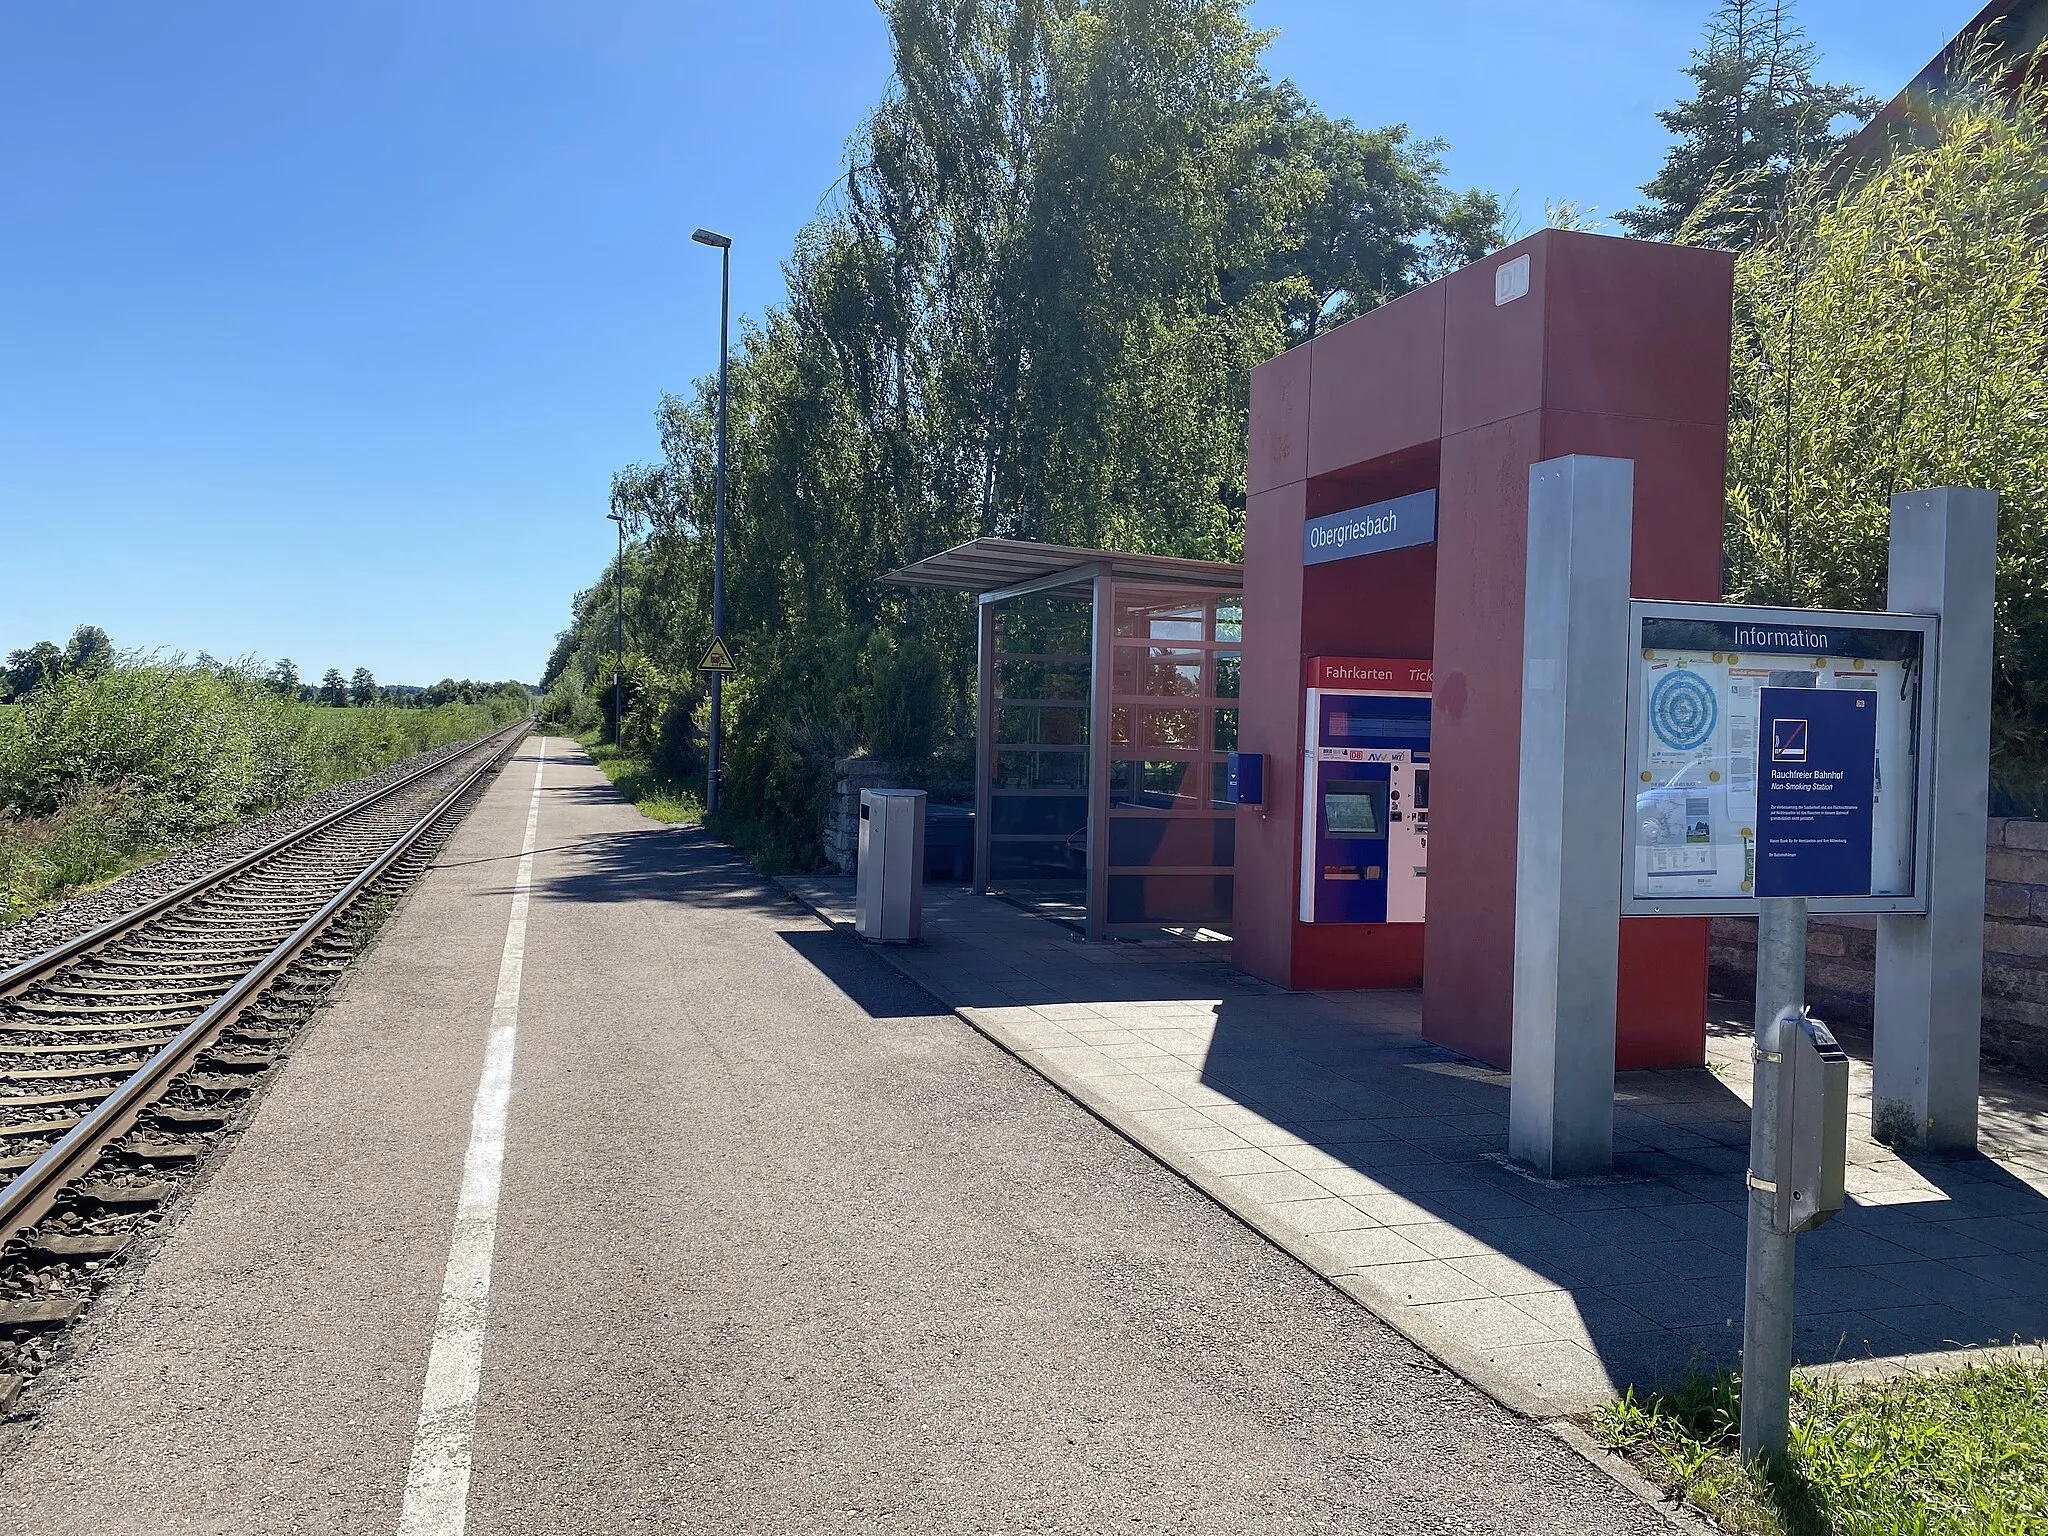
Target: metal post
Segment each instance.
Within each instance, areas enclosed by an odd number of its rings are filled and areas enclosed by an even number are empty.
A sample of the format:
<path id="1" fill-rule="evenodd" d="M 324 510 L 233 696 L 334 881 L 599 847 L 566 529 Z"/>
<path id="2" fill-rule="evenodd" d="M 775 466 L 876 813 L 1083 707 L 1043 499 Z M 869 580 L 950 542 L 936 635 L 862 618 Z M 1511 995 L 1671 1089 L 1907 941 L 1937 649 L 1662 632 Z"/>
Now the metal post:
<path id="1" fill-rule="evenodd" d="M 992 832 L 995 703 L 994 698 L 998 604 L 983 598 L 977 605 L 978 626 L 975 779 L 975 817 L 973 887 L 976 895 L 985 895 L 989 887 L 989 862 Z"/>
<path id="2" fill-rule="evenodd" d="M 1774 1229 L 1775 1182 L 1781 1176 L 1778 1140 L 1780 1070 L 1786 1046 L 1779 1023 L 1782 1012 L 1804 1007 L 1807 903 L 1803 896 L 1759 899 L 1752 1112 L 1739 1443 L 1744 1460 L 1774 1460 L 1786 1451 L 1795 1307 L 1795 1235 Z"/>
<path id="3" fill-rule="evenodd" d="M 713 539 L 713 640 L 722 640 L 724 629 L 724 584 L 727 460 L 727 404 L 728 386 L 730 238 L 702 227 L 692 232 L 692 241 L 721 250 L 720 346 L 716 440 L 716 482 Z M 722 671 L 711 672 L 707 754 L 706 812 L 716 812 L 719 802 L 721 737 L 722 733 Z"/>
<path id="4" fill-rule="evenodd" d="M 724 636 L 725 542 L 727 463 L 728 341 L 730 240 L 721 247 L 721 306 L 717 420 L 714 550 L 713 632 L 716 639 Z M 712 672 L 707 748 L 707 812 L 717 811 L 719 799 L 723 672 Z"/>
<path id="5" fill-rule="evenodd" d="M 1085 937 L 1092 942 L 1102 937 L 1107 918 L 1108 890 L 1111 719 L 1114 672 L 1113 655 L 1115 585 L 1107 563 L 1097 566 L 1091 585 L 1091 651 L 1086 902 Z"/>
<path id="6" fill-rule="evenodd" d="M 616 512 L 609 515 L 618 527 L 618 559 L 615 584 L 616 604 L 615 672 L 614 677 L 614 728 L 613 745 L 616 751 L 621 747 L 622 731 L 623 612 L 624 516 Z"/>
<path id="7" fill-rule="evenodd" d="M 1892 500 L 1888 606 L 1896 611 L 1937 614 L 1941 623 L 1932 681 L 1933 720 L 1921 722 L 1922 772 L 1933 775 L 1927 914 L 1879 916 L 1874 1018 L 1872 1131 L 1882 1139 L 1951 1152 L 1975 1149 L 1978 1124 L 1990 701 L 1997 524 L 1997 497 L 1990 491 L 1945 488 L 1901 494 Z"/>
<path id="8" fill-rule="evenodd" d="M 1530 470 L 1515 908 L 1509 1155 L 1551 1179 L 1599 1173 L 1612 1167 L 1622 818 L 1617 814 L 1624 774 L 1633 464 L 1627 460 L 1573 456 L 1536 464 Z"/>

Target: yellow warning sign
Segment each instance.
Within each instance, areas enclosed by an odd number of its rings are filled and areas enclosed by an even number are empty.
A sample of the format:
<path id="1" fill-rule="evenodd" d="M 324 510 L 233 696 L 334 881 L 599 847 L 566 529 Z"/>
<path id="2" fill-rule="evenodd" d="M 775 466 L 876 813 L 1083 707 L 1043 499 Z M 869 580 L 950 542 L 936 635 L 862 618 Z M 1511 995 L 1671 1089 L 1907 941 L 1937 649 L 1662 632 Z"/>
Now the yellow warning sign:
<path id="1" fill-rule="evenodd" d="M 700 665 L 699 671 L 725 673 L 735 670 L 736 664 L 730 652 L 721 638 L 714 638 L 710 647 Z"/>

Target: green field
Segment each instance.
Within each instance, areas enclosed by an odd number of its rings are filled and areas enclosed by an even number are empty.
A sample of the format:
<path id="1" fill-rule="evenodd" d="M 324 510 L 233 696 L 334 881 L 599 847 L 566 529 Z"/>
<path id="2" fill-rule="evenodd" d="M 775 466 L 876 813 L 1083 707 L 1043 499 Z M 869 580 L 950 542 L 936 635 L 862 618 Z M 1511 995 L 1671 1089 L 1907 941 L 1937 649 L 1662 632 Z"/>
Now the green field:
<path id="1" fill-rule="evenodd" d="M 423 751 L 476 737 L 522 716 L 527 702 L 506 692 L 481 702 L 425 709 L 384 705 L 344 708 L 306 703 L 241 670 L 152 662 L 119 662 L 51 679 L 20 702 L 0 707 L 0 924 L 11 922 L 52 901 L 100 886 L 163 854 Z"/>

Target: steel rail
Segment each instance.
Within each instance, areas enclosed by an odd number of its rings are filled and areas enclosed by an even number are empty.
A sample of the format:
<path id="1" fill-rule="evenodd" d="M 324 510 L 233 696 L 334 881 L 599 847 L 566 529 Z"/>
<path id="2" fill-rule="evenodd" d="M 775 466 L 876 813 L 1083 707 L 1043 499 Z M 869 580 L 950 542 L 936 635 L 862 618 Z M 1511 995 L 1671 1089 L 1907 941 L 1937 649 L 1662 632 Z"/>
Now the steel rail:
<path id="1" fill-rule="evenodd" d="M 192 1059 L 212 1043 L 263 988 L 304 951 L 330 922 L 400 858 L 486 776 L 510 757 L 529 727 L 522 723 L 506 742 L 469 773 L 460 784 L 411 825 L 334 896 L 236 982 L 233 987 L 156 1052 L 0 1192 L 0 1245 L 14 1238 L 49 1212 L 62 1188 L 112 1140 L 125 1133 Z M 384 797 L 380 795 L 355 804 L 357 810 Z"/>
<path id="2" fill-rule="evenodd" d="M 386 800 L 446 766 L 451 761 L 491 740 L 489 734 L 473 742 L 455 747 L 389 785 L 351 801 L 305 825 L 293 829 L 226 864 L 0 973 L 0 999 L 14 994 L 56 968 L 87 953 L 180 903 L 184 902 L 356 814 Z M 531 722 L 519 722 L 497 733 L 524 733 L 531 727 Z"/>

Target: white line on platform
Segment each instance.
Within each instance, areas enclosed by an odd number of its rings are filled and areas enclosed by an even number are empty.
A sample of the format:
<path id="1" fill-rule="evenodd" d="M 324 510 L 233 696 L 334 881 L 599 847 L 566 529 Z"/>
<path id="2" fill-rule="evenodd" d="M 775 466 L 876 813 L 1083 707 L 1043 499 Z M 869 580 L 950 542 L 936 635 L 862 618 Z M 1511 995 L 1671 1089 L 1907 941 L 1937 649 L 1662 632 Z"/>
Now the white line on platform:
<path id="1" fill-rule="evenodd" d="M 516 1037 L 527 919 L 545 753 L 542 741 L 515 880 L 484 1065 L 474 1102 L 471 1133 L 398 1530 L 400 1536 L 461 1536 L 465 1528 L 473 1437 L 490 1286 L 508 1105 Z"/>

